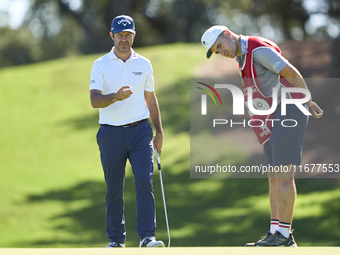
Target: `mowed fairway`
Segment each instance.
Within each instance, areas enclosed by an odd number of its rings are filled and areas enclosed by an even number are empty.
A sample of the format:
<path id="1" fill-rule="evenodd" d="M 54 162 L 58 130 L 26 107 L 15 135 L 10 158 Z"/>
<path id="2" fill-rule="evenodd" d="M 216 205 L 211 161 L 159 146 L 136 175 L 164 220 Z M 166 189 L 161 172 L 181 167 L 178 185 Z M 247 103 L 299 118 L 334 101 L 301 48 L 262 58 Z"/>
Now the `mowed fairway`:
<path id="1" fill-rule="evenodd" d="M 0 254 L 106 254 L 112 250 L 103 249 L 108 243 L 105 231 L 105 185 L 96 142 L 96 133 L 98 129 L 98 110 L 91 109 L 88 90 L 92 62 L 103 54 L 65 58 L 32 65 L 0 69 L 0 248 L 59 248 L 55 249 L 0 249 Z M 165 135 L 162 159 L 162 170 L 171 234 L 171 246 L 176 247 L 242 246 L 247 242 L 255 241 L 268 231 L 269 219 L 268 181 L 264 179 L 190 179 L 190 78 L 199 74 L 195 73 L 199 65 L 206 63 L 204 48 L 199 44 L 172 44 L 136 49 L 138 53 L 150 59 L 153 65 L 157 96 L 160 105 Z M 340 188 L 338 180 L 317 180 L 301 179 L 297 181 L 298 191 L 294 222 L 294 236 L 299 246 L 340 246 Z M 134 180 L 129 163 L 127 163 L 125 189 L 125 214 L 127 233 L 127 247 L 138 247 L 139 238 L 136 232 L 136 221 Z M 263 253 L 271 250 L 247 249 L 243 248 L 176 248 L 157 250 L 125 248 L 114 252 L 134 253 L 191 254 L 223 253 L 238 254 Z M 243 150 L 237 143 L 224 140 L 220 156 L 229 159 L 236 164 L 262 159 Z M 158 174 L 156 169 L 154 180 L 157 216 L 157 238 L 167 243 L 167 234 Z M 305 249 L 313 255 L 319 248 Z M 301 253 L 304 248 L 288 250 Z M 58 249 L 63 248 L 87 248 L 91 249 Z"/>
<path id="2" fill-rule="evenodd" d="M 98 255 L 115 254 L 133 255 L 137 254 L 142 255 L 152 255 L 156 254 L 169 255 L 207 255 L 205 254 L 222 255 L 230 254 L 235 255 L 270 255 L 274 254 L 279 255 L 284 255 L 288 253 L 291 255 L 318 255 L 323 254 L 332 255 L 336 255 L 340 253 L 340 247 L 321 247 L 289 248 L 258 248 L 232 247 L 234 248 L 226 247 L 197 247 L 193 248 L 185 247 L 179 248 L 164 248 L 160 250 L 159 248 L 152 249 L 146 248 L 133 248 L 117 249 L 113 251 L 110 249 L 99 248 L 57 249 L 0 249 L 0 254 L 5 255 L 46 255 L 44 254 L 53 255 Z"/>

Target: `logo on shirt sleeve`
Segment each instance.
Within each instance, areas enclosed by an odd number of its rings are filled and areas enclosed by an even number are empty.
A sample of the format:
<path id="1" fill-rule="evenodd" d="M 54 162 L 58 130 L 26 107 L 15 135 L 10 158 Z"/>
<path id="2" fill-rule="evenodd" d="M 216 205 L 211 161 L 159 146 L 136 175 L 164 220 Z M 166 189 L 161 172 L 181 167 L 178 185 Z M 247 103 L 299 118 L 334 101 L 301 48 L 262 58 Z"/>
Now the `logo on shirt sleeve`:
<path id="1" fill-rule="evenodd" d="M 277 68 L 281 63 L 281 61 L 277 61 L 273 66 L 274 69 L 278 69 Z"/>
<path id="2" fill-rule="evenodd" d="M 90 80 L 90 84 L 94 84 L 95 82 L 95 80 Z"/>

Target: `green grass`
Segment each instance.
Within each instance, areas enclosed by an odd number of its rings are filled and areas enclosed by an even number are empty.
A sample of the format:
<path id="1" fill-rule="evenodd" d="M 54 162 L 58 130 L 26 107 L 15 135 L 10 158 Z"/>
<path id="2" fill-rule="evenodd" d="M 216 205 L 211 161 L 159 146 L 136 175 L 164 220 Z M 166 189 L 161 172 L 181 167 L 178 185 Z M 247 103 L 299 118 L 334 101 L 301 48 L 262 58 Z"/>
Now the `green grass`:
<path id="1" fill-rule="evenodd" d="M 108 244 L 104 227 L 104 209 L 105 186 L 95 136 L 98 129 L 98 111 L 91 108 L 88 93 L 91 65 L 100 55 L 93 55 L 67 58 L 31 65 L 1 69 L 0 120 L 1 125 L 0 140 L 0 247 L 100 247 Z M 269 217 L 266 179 L 190 179 L 190 139 L 189 134 L 190 116 L 189 105 L 190 95 L 189 91 L 190 79 L 198 65 L 204 62 L 204 48 L 198 44 L 173 44 L 154 47 L 135 49 L 141 54 L 150 59 L 153 65 L 157 94 L 161 110 L 165 136 L 162 161 L 163 174 L 173 246 L 239 246 L 247 242 L 256 240 L 267 231 Z M 339 245 L 340 209 L 339 203 L 340 191 L 335 180 L 297 180 L 299 192 L 296 208 L 294 225 L 296 229 L 295 236 L 300 245 Z M 137 246 L 134 182 L 130 166 L 127 170 L 125 195 L 126 205 L 127 246 Z M 154 182 L 157 207 L 158 237 L 166 241 L 167 235 L 158 176 L 156 172 Z M 229 159 L 250 160 L 234 144 L 233 149 L 227 150 Z"/>
<path id="2" fill-rule="evenodd" d="M 164 247 L 161 251 L 158 249 L 151 249 L 129 248 L 114 250 L 114 254 L 121 255 L 133 255 L 137 253 L 141 255 L 151 255 L 156 254 L 171 255 L 179 254 L 196 255 L 212 254 L 217 255 L 233 254 L 234 255 L 270 255 L 274 253 L 280 255 L 287 254 L 287 249 L 284 248 L 280 249 L 274 247 L 270 247 L 263 249 L 247 247 L 172 247 L 169 249 Z M 93 248 L 65 248 L 33 249 L 11 248 L 0 248 L 1 255 L 43 255 L 47 254 L 52 255 L 57 255 L 61 254 L 66 255 L 104 255 L 113 253 L 111 249 Z M 289 249 L 289 254 L 294 255 L 320 255 L 318 254 L 337 255 L 340 251 L 340 247 L 300 247 L 297 249 Z"/>
<path id="3" fill-rule="evenodd" d="M 151 255 L 156 254 L 171 255 L 179 254 L 196 255 L 212 254 L 217 255 L 233 254 L 234 255 L 270 255 L 274 253 L 280 255 L 287 254 L 287 249 L 289 249 L 289 254 L 294 255 L 320 255 L 318 254 L 337 255 L 340 251 L 340 247 L 300 247 L 297 249 L 284 248 L 268 247 L 264 249 L 245 247 L 178 247 L 164 248 L 160 250 L 158 249 L 142 249 L 133 247 L 135 248 L 129 248 L 114 250 L 114 254 L 121 255 L 133 255 L 137 253 L 141 255 Z M 61 254 L 66 255 L 104 255 L 113 253 L 111 249 L 93 248 L 50 248 L 44 249 L 40 248 L 36 249 L 8 248 L 0 249 L 1 255 L 43 255 L 47 254 L 52 255 L 57 255 Z"/>

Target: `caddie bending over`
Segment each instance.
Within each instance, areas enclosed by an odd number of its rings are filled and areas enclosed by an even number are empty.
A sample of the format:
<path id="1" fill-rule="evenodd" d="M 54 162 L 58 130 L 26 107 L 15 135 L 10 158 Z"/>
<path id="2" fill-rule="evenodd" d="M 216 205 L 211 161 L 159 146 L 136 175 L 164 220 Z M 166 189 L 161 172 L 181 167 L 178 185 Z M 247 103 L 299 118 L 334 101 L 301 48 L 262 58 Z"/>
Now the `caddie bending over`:
<path id="1" fill-rule="evenodd" d="M 287 88 L 294 87 L 308 89 L 304 79 L 296 68 L 284 58 L 280 49 L 275 43 L 262 37 L 237 35 L 225 26 L 213 26 L 203 33 L 201 41 L 206 50 L 207 59 L 214 53 L 230 58 L 236 58 L 242 78 L 245 101 L 247 103 L 247 89 L 252 88 L 253 101 L 259 102 L 263 105 L 272 106 L 272 96 L 273 86 L 278 88 L 278 106 L 273 114 L 267 115 L 250 115 L 252 120 L 262 120 L 265 125 L 251 125 L 259 141 L 263 146 L 266 162 L 268 166 L 279 168 L 277 172 L 268 172 L 271 216 L 270 229 L 267 234 L 255 243 L 247 243 L 246 246 L 286 246 L 297 247 L 291 228 L 296 195 L 296 189 L 294 177 L 294 166 L 301 165 L 301 159 L 304 136 L 309 116 L 305 115 L 295 104 L 288 104 L 286 108 L 286 115 L 281 115 L 280 98 L 280 90 L 283 86 Z M 314 118 L 320 118 L 323 114 L 323 110 L 311 99 L 305 105 Z M 287 119 L 294 119 L 298 124 L 294 127 L 286 127 L 279 125 L 272 127 L 272 123 L 266 119 L 273 119 L 281 121 Z M 290 98 L 294 99 L 305 98 L 304 93 L 287 93 Z"/>

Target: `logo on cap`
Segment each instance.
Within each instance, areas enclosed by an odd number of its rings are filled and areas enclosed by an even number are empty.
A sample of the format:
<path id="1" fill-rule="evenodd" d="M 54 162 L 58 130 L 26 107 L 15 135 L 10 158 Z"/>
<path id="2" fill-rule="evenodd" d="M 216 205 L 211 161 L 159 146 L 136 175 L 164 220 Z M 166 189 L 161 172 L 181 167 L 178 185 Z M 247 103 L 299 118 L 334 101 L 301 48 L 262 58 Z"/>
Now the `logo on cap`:
<path id="1" fill-rule="evenodd" d="M 130 21 L 126 19 L 120 19 L 122 20 L 118 21 L 119 26 L 121 24 L 125 26 L 129 24 L 130 25 L 131 25 L 131 21 Z"/>
<path id="2" fill-rule="evenodd" d="M 111 32 L 116 33 L 122 32 L 123 31 L 127 31 L 133 33 L 135 33 L 135 27 L 133 19 L 129 16 L 125 15 L 122 15 L 115 17 L 111 24 Z"/>

